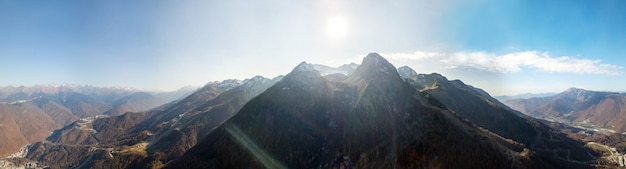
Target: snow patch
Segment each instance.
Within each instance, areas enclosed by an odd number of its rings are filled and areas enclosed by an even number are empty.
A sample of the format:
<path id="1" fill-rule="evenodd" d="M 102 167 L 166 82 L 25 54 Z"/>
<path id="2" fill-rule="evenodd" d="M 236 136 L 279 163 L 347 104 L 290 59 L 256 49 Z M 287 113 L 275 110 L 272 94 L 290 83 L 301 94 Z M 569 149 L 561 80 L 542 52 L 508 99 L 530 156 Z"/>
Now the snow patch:
<path id="1" fill-rule="evenodd" d="M 77 121 L 76 122 L 75 128 L 79 129 L 80 130 L 89 130 L 94 133 L 97 133 L 97 131 L 90 126 L 95 119 L 97 119 L 109 117 L 108 115 L 97 115 L 97 116 L 85 118 L 82 118 Z"/>
<path id="2" fill-rule="evenodd" d="M 314 67 L 310 64 L 309 64 L 306 62 L 302 62 L 297 66 L 296 66 L 292 72 L 302 72 L 315 71 Z"/>
<path id="3" fill-rule="evenodd" d="M 31 101 L 36 100 L 42 98 L 42 96 L 38 96 L 36 97 L 28 99 L 20 100 L 19 100 L 11 102 L 0 102 L 0 104 L 21 104 Z"/>
<path id="4" fill-rule="evenodd" d="M 344 70 L 340 68 L 331 67 L 323 65 L 315 64 L 314 63 L 313 68 L 316 70 L 321 74 L 319 75 L 325 76 L 331 74 L 335 74 L 339 73 L 340 74 L 347 75 L 350 73 L 346 70 Z"/>
<path id="5" fill-rule="evenodd" d="M 402 78 L 411 78 L 417 76 L 417 73 L 411 68 L 407 66 L 403 66 L 397 69 L 397 70 L 399 74 Z"/>

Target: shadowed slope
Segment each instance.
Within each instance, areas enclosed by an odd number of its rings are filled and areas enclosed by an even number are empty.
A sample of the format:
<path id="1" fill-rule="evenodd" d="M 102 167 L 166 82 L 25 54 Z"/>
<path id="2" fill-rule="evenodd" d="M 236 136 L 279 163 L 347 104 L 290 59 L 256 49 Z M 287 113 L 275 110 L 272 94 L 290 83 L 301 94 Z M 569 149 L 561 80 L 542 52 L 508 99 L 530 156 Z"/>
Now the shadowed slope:
<path id="1" fill-rule="evenodd" d="M 547 126 L 527 116 L 521 114 L 509 108 L 482 90 L 476 88 L 465 84 L 459 80 L 454 80 L 450 81 L 441 75 L 435 73 L 426 75 L 422 74 L 411 73 L 413 70 L 407 67 L 402 67 L 398 69 L 404 76 L 403 78 L 416 89 L 438 100 L 444 105 L 457 114 L 468 121 L 495 133 L 505 138 L 510 139 L 524 144 L 526 148 L 535 151 L 544 158 L 558 166 L 581 167 L 587 167 L 596 160 L 584 146 L 584 143 L 579 142 L 567 137 L 563 134 L 552 130 Z"/>
<path id="2" fill-rule="evenodd" d="M 275 85 L 246 104 L 239 113 L 218 128 L 186 153 L 184 157 L 168 164 L 168 168 L 337 168 L 345 167 L 366 168 L 415 168 L 426 167 L 449 168 L 525 168 L 530 166 L 550 167 L 540 161 L 535 161 L 531 152 L 506 147 L 520 147 L 514 143 L 504 142 L 496 135 L 474 127 L 460 119 L 440 105 L 436 100 L 428 99 L 400 79 L 394 67 L 377 54 L 373 53 L 365 57 L 362 64 L 353 74 L 341 81 L 331 81 L 321 76 L 306 63 L 302 63 Z"/>

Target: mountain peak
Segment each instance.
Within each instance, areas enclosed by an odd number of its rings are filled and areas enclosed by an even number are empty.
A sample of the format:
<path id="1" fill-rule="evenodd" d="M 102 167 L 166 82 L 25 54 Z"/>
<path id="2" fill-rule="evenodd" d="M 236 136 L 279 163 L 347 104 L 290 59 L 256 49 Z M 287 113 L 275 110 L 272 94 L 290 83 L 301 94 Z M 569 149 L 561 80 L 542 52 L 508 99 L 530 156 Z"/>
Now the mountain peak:
<path id="1" fill-rule="evenodd" d="M 313 65 L 310 64 L 304 61 L 302 62 L 295 67 L 292 72 L 301 72 L 316 71 Z"/>
<path id="2" fill-rule="evenodd" d="M 283 77 L 280 81 L 289 84 L 305 84 L 308 86 L 312 84 L 318 84 L 322 82 L 319 82 L 322 77 L 319 72 L 315 69 L 314 65 L 310 64 L 306 62 L 302 62 L 297 66 L 288 74 Z"/>
<path id="3" fill-rule="evenodd" d="M 563 92 L 561 93 L 573 93 L 577 94 L 586 93 L 595 93 L 612 94 L 619 94 L 619 92 L 602 91 L 589 90 L 580 88 L 572 87 L 569 88 Z"/>
<path id="4" fill-rule="evenodd" d="M 345 64 L 339 67 L 339 68 L 344 69 L 352 69 L 354 70 L 360 65 L 353 62 L 352 62 L 348 64 Z"/>
<path id="5" fill-rule="evenodd" d="M 241 85 L 242 81 L 237 79 L 225 79 L 227 80 L 220 81 L 216 81 L 210 82 L 205 85 L 205 87 L 215 87 L 221 90 L 229 90 L 238 86 Z"/>
<path id="6" fill-rule="evenodd" d="M 589 91 L 584 89 L 572 87 L 569 88 L 565 90 L 565 91 L 560 94 L 564 96 L 569 96 L 574 98 L 578 98 L 582 96 L 583 98 L 586 95 L 594 93 L 598 93 L 599 92 Z"/>
<path id="7" fill-rule="evenodd" d="M 260 75 L 257 75 L 249 79 L 243 80 L 245 81 L 247 80 L 256 81 L 264 80 L 269 79 Z"/>
<path id="8" fill-rule="evenodd" d="M 377 53 L 369 53 L 368 55 L 364 57 L 362 62 L 360 66 L 356 69 L 354 74 L 361 77 L 379 77 L 386 76 L 397 77 L 397 79 L 401 79 L 395 67 L 384 58 Z"/>
<path id="9" fill-rule="evenodd" d="M 574 87 L 571 87 L 564 91 L 565 92 L 572 92 L 576 93 L 586 91 L 586 90 Z"/>
<path id="10" fill-rule="evenodd" d="M 362 64 L 366 64 L 367 63 L 372 62 L 378 65 L 378 64 L 389 63 L 389 62 L 380 55 L 377 53 L 373 52 L 364 57 Z"/>
<path id="11" fill-rule="evenodd" d="M 262 83 L 266 83 L 264 82 L 271 80 L 269 79 L 259 75 L 257 75 L 249 79 L 246 79 L 241 82 L 243 86 L 244 85 L 256 85 Z"/>
<path id="12" fill-rule="evenodd" d="M 323 76 L 324 76 L 332 74 L 340 74 L 347 75 L 351 74 L 355 70 L 358 65 L 356 66 L 345 64 L 339 67 L 333 67 L 320 64 L 310 64 Z M 357 64 L 351 63 L 355 65 Z"/>
<path id="13" fill-rule="evenodd" d="M 304 78 L 314 78 L 321 77 L 321 76 L 318 70 L 315 69 L 314 65 L 303 61 L 294 68 L 290 73 L 285 76 L 287 78 L 292 78 L 292 76 L 300 76 Z"/>
<path id="14" fill-rule="evenodd" d="M 570 99 L 572 100 L 576 100 L 579 102 L 589 101 L 598 100 L 604 98 L 608 95 L 613 94 L 617 94 L 616 92 L 612 92 L 594 91 L 571 87 L 557 95 L 557 97 L 562 98 Z"/>
<path id="15" fill-rule="evenodd" d="M 409 78 L 416 77 L 417 75 L 417 73 L 411 68 L 407 66 L 403 66 L 397 69 L 397 70 L 399 74 L 402 78 Z"/>

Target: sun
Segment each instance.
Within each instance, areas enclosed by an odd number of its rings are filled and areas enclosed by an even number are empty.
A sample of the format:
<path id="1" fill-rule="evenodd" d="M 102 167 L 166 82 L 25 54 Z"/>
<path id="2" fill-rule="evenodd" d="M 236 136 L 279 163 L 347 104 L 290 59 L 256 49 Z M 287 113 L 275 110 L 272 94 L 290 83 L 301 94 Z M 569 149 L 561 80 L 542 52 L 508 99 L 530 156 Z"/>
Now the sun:
<path id="1" fill-rule="evenodd" d="M 331 38 L 338 39 L 346 36 L 348 29 L 348 24 L 346 20 L 342 17 L 334 16 L 336 17 L 333 17 L 329 18 L 327 25 L 327 30 Z"/>

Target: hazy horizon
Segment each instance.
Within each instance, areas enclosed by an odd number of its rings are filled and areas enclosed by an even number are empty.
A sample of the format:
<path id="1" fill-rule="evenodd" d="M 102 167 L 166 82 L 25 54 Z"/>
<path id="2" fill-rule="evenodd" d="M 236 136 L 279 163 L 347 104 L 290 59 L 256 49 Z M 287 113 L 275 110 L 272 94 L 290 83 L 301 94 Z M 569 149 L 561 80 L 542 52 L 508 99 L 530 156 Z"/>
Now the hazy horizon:
<path id="1" fill-rule="evenodd" d="M 625 92 L 626 82 L 625 66 L 626 44 L 626 11 L 620 9 L 626 1 L 600 1 L 573 3 L 569 1 L 536 2 L 520 1 L 403 1 L 284 1 L 143 1 L 26 1 L 0 1 L 0 61 L 0 86 L 31 86 L 37 84 L 68 84 L 127 87 L 169 91 L 190 85 L 201 86 L 209 82 L 230 79 L 244 79 L 259 75 L 269 78 L 286 74 L 301 61 L 332 66 L 358 62 L 369 52 L 378 52 L 396 66 L 410 66 L 419 73 L 439 73 L 451 79 L 460 79 L 466 83 L 485 90 L 493 95 L 511 95 L 529 93 L 561 92 L 570 87 L 601 91 Z"/>

